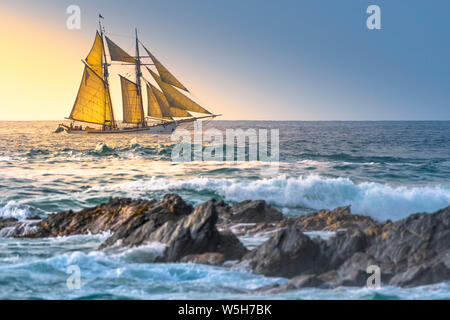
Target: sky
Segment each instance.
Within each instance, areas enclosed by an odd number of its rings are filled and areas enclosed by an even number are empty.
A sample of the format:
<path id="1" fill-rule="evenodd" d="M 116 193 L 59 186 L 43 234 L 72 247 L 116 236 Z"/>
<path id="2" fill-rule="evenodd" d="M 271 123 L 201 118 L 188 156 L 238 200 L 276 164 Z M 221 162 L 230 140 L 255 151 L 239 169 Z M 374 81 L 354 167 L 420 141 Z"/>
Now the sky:
<path id="1" fill-rule="evenodd" d="M 134 27 L 138 28 L 140 39 L 165 66 L 191 91 L 199 103 L 228 120 L 450 120 L 450 1 L 446 0 L 369 0 L 277 0 L 148 0 L 144 1 L 92 0 L 2 0 L 0 4 L 0 38 L 2 42 L 0 53 L 0 120 L 61 120 L 68 116 L 73 105 L 83 71 L 83 62 L 92 45 L 98 24 L 98 13 L 103 14 L 107 36 L 134 55 Z M 367 7 L 374 4 L 381 8 L 381 30 L 370 30 L 366 27 Z M 81 30 L 70 30 L 66 27 L 67 9 L 72 4 L 81 8 Z M 110 78 L 116 118 L 120 119 L 122 111 L 118 76 Z M 111 67 L 114 74 L 127 72 L 120 67 Z"/>

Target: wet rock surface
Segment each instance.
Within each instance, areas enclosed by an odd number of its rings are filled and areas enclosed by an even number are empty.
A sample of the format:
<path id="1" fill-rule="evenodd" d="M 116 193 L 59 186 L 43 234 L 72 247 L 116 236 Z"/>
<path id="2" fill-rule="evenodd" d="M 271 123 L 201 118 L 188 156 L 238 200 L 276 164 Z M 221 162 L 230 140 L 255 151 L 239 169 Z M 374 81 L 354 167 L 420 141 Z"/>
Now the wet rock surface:
<path id="1" fill-rule="evenodd" d="M 380 269 L 382 283 L 402 287 L 418 286 L 450 280 L 450 206 L 431 214 L 419 213 L 397 221 L 378 222 L 367 216 L 352 214 L 350 206 L 327 210 L 323 210 L 295 218 L 288 218 L 264 201 L 245 201 L 231 206 L 222 201 L 210 200 L 194 208 L 176 194 L 166 194 L 161 201 L 153 200 L 113 199 L 101 205 L 76 212 L 68 211 L 50 215 L 42 220 L 32 220 L 0 219 L 0 237 L 49 237 L 99 233 L 109 231 L 112 235 L 100 245 L 100 249 L 108 249 L 116 247 L 134 247 L 152 243 L 163 244 L 164 251 L 154 259 L 158 262 L 172 262 L 195 263 L 248 269 L 253 273 L 290 279 L 287 284 L 259 289 L 278 292 L 309 287 L 331 288 L 341 286 L 365 286 L 370 275 L 367 271 L 368 266 L 376 266 Z M 250 250 L 243 245 L 238 237 L 262 236 L 267 240 Z M 327 239 L 306 235 L 318 231 L 326 231 L 333 235 Z"/>

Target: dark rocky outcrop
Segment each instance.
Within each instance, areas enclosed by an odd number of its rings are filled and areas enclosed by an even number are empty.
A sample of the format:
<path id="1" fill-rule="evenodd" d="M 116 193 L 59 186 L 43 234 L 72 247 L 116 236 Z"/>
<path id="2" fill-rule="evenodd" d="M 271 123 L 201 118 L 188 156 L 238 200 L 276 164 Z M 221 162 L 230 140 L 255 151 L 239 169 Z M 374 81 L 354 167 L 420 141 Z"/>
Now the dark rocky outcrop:
<path id="1" fill-rule="evenodd" d="M 283 220 L 284 218 L 283 214 L 277 210 L 273 208 L 263 200 L 259 200 L 253 201 L 247 200 L 233 205 L 230 209 L 231 215 L 229 216 L 229 220 L 235 223 L 267 223 L 279 221 Z"/>
<path id="2" fill-rule="evenodd" d="M 291 226 L 282 230 L 259 247 L 251 251 L 243 257 L 238 266 L 249 267 L 255 273 L 270 276 L 286 277 L 288 278 L 303 274 L 312 274 L 322 271 L 325 263 L 324 257 L 319 242 L 311 239 L 303 233 L 299 227 L 295 226 Z"/>
<path id="3" fill-rule="evenodd" d="M 149 240 L 148 238 L 150 234 L 157 230 L 167 222 L 172 221 L 177 221 L 188 215 L 193 211 L 193 207 L 185 203 L 183 199 L 177 195 L 173 194 L 166 194 L 161 201 L 153 200 L 147 207 L 140 207 L 139 213 L 130 215 L 116 228 L 111 231 L 114 231 L 113 235 L 104 242 L 100 247 L 102 249 L 114 245 L 120 240 L 120 246 L 138 246 Z"/>
<path id="4" fill-rule="evenodd" d="M 133 247 L 155 242 L 165 245 L 163 253 L 154 259 L 160 262 L 200 263 L 219 266 L 232 264 L 236 267 L 245 267 L 258 274 L 290 278 L 288 284 L 260 289 L 276 292 L 309 287 L 365 286 L 368 278 L 367 267 L 374 265 L 380 267 L 382 283 L 403 287 L 423 285 L 450 280 L 450 206 L 432 214 L 420 213 L 394 222 L 388 221 L 381 223 L 362 215 L 352 214 L 349 206 L 328 210 L 323 210 L 295 218 L 287 218 L 264 201 L 246 201 L 230 206 L 223 201 L 210 200 L 194 208 L 176 194 L 166 194 L 161 201 L 151 200 L 113 199 L 103 204 L 77 212 L 67 211 L 51 215 L 42 220 L 32 220 L 0 219 L 0 237 L 49 237 L 82 234 L 94 234 L 110 230 L 112 234 L 99 248 Z M 257 235 L 270 238 L 252 250 L 247 250 L 236 236 L 245 236 Z M 327 240 L 304 234 L 312 231 L 332 231 L 333 236 Z"/>
<path id="5" fill-rule="evenodd" d="M 143 218 L 137 219 L 130 219 L 121 226 L 115 233 L 115 234 L 104 242 L 101 247 L 102 248 L 112 245 L 119 241 L 121 246 L 135 246 L 143 244 L 145 242 L 157 242 L 165 244 L 166 248 L 162 257 L 158 258 L 158 261 L 171 262 L 181 261 L 185 256 L 190 256 L 193 262 L 199 258 L 194 255 L 200 255 L 206 253 L 218 253 L 222 255 L 224 260 L 231 260 L 238 259 L 246 253 L 246 249 L 231 232 L 219 232 L 216 226 L 218 216 L 214 200 L 211 200 L 198 206 L 192 214 L 175 215 L 171 218 L 166 212 L 160 217 L 160 213 L 150 212 L 146 213 Z M 190 260 L 187 258 L 182 261 Z"/>
<path id="6" fill-rule="evenodd" d="M 380 268 L 382 283 L 397 286 L 416 286 L 450 280 L 450 206 L 433 214 L 416 214 L 395 222 L 387 222 L 380 226 L 363 224 L 358 230 L 352 227 L 350 231 L 339 232 L 333 237 L 327 241 L 318 239 L 307 241 L 298 224 L 291 225 L 279 232 L 271 239 L 243 257 L 239 265 L 247 266 L 254 272 L 270 276 L 272 275 L 295 278 L 286 285 L 271 289 L 280 291 L 308 286 L 316 283 L 320 286 L 336 287 L 341 286 L 365 286 L 370 275 L 367 271 L 367 267 L 375 265 Z M 371 231 L 374 226 L 378 232 Z"/>
<path id="7" fill-rule="evenodd" d="M 295 218 L 284 220 L 285 224 L 295 224 L 305 231 L 327 231 L 350 230 L 368 230 L 379 229 L 380 224 L 371 218 L 367 216 L 352 214 L 350 205 L 344 207 L 340 207 L 333 210 L 322 210 Z"/>
<path id="8" fill-rule="evenodd" d="M 30 234 L 29 237 L 45 237 L 66 236 L 80 234 L 96 234 L 107 231 L 114 231 L 120 227 L 126 220 L 132 216 L 138 216 L 155 204 L 155 201 L 123 199 L 112 199 L 108 202 L 92 208 L 87 208 L 75 213 L 72 210 L 50 215 L 40 222 L 40 230 L 34 234 Z"/>

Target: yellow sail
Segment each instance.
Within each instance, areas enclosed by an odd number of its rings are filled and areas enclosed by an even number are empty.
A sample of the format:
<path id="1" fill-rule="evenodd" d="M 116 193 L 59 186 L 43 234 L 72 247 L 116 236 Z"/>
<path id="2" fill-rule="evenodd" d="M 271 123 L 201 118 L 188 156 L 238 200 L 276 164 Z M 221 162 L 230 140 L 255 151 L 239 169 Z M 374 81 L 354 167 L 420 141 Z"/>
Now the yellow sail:
<path id="1" fill-rule="evenodd" d="M 166 69 L 149 51 L 145 46 L 143 46 L 155 65 L 161 79 L 165 82 L 179 88 L 188 92 L 189 92 L 187 88 L 183 85 Z"/>
<path id="2" fill-rule="evenodd" d="M 119 61 L 131 63 L 135 64 L 136 62 L 135 58 L 132 57 L 117 45 L 107 37 L 105 36 L 107 44 L 109 49 L 110 55 L 112 61 Z"/>
<path id="3" fill-rule="evenodd" d="M 98 74 L 88 67 L 86 66 L 84 70 L 82 81 L 71 113 L 69 119 L 98 124 L 110 123 L 114 117 L 111 113 L 111 101 L 108 89 L 103 80 Z"/>
<path id="4" fill-rule="evenodd" d="M 172 117 L 191 117 L 193 116 L 186 111 L 186 110 L 178 108 L 172 107 L 170 107 L 170 110 Z"/>
<path id="5" fill-rule="evenodd" d="M 123 110 L 123 122 L 128 123 L 141 123 L 144 121 L 144 117 L 142 105 L 142 96 L 137 89 L 137 85 L 133 82 L 121 76 L 120 75 L 122 92 Z"/>
<path id="6" fill-rule="evenodd" d="M 103 79 L 102 57 L 103 53 L 103 42 L 101 37 L 99 33 L 97 32 L 93 46 L 90 51 L 86 59 L 87 64 Z"/>
<path id="7" fill-rule="evenodd" d="M 182 109 L 193 112 L 211 114 L 211 113 L 189 98 L 184 95 L 176 89 L 169 84 L 161 80 L 161 79 L 158 75 L 148 68 L 147 69 L 150 73 L 164 93 L 170 106 Z"/>
<path id="8" fill-rule="evenodd" d="M 163 119 L 172 120 L 171 112 L 170 111 L 170 107 L 163 93 L 156 88 L 152 85 L 148 83 L 147 85 L 148 105 L 148 116 L 150 117 Z"/>

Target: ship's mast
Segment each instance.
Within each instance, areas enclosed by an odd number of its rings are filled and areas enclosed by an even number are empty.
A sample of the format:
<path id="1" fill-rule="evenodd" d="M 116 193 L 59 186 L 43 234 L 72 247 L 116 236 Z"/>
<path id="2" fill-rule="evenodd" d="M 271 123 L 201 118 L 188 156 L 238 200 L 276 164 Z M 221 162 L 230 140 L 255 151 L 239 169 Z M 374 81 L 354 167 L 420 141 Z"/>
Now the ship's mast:
<path id="1" fill-rule="evenodd" d="M 104 59 L 103 67 L 104 81 L 106 89 L 107 89 L 105 95 L 107 95 L 105 100 L 110 102 L 109 105 L 109 109 L 111 117 L 110 123 L 113 129 L 114 128 L 116 127 L 113 110 L 111 97 L 110 96 L 109 84 L 108 77 L 109 79 L 108 64 L 104 43 L 104 28 L 101 23 L 101 19 L 103 19 L 103 18 L 99 13 L 99 21 L 100 35 L 102 40 L 103 54 L 103 61 Z M 105 110 L 107 106 L 106 107 L 106 102 L 105 103 Z"/>
<path id="2" fill-rule="evenodd" d="M 140 102 L 142 117 L 142 125 L 146 126 L 144 125 L 146 124 L 145 120 L 145 116 L 143 107 L 143 103 L 141 85 L 141 79 L 142 75 L 141 68 L 141 63 L 139 51 L 139 42 L 138 37 L 137 28 L 135 28 L 136 42 L 136 80 L 137 92 L 139 99 L 140 97 Z"/>

